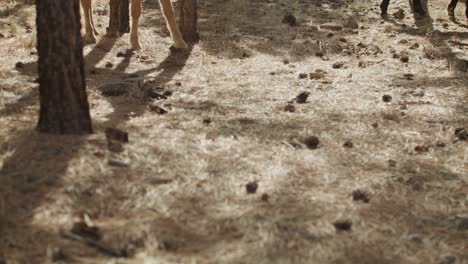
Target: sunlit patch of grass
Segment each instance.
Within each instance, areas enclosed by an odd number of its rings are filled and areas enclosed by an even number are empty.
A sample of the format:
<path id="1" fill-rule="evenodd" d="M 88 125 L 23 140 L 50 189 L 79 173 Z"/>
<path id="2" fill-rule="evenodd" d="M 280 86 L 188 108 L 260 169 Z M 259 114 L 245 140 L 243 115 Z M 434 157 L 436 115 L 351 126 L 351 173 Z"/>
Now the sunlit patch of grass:
<path id="1" fill-rule="evenodd" d="M 369 0 L 361 0 L 357 1 L 354 1 L 350 2 L 349 7 L 352 10 L 358 12 L 368 8 L 375 3 L 375 1 Z"/>

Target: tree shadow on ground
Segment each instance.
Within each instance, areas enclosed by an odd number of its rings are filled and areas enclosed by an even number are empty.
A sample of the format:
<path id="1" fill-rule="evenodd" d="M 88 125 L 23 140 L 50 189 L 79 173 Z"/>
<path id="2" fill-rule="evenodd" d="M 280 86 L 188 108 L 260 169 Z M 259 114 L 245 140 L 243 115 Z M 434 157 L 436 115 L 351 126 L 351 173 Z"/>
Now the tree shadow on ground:
<path id="1" fill-rule="evenodd" d="M 221 210 L 223 202 L 203 192 L 204 186 L 197 192 L 174 191 L 172 202 L 166 205 L 167 208 L 183 208 L 183 210 L 167 210 L 159 206 L 137 212 L 129 212 L 124 223 L 114 226 L 108 235 L 107 241 L 121 242 L 136 239 L 157 241 L 157 244 L 146 243 L 145 252 L 152 257 L 165 256 L 194 258 L 208 256 L 215 250 L 219 252 L 231 252 L 223 257 L 223 263 L 237 263 L 253 260 L 263 263 L 302 263 L 314 261 L 318 263 L 399 263 L 416 255 L 425 258 L 424 253 L 429 243 L 440 255 L 451 254 L 467 258 L 466 254 L 462 250 L 464 238 L 461 232 L 446 222 L 453 215 L 440 206 L 433 207 L 429 204 L 426 191 L 439 192 L 438 186 L 446 181 L 457 180 L 462 181 L 462 175 L 430 163 L 420 163 L 409 160 L 400 169 L 396 170 L 393 177 L 382 182 L 383 190 L 379 189 L 368 204 L 356 202 L 344 217 L 349 217 L 353 224 L 351 231 L 336 231 L 333 222 L 342 214 L 343 204 L 351 203 L 351 189 L 346 186 L 336 186 L 333 182 L 328 185 L 316 185 L 312 182 L 304 184 L 305 178 L 312 179 L 321 177 L 317 171 L 311 171 L 299 178 L 286 176 L 268 192 L 269 199 L 263 201 L 258 194 L 230 197 L 234 199 L 245 199 L 245 204 L 241 208 Z M 444 192 L 444 199 L 458 199 L 461 192 L 447 186 L 448 192 Z M 107 208 L 112 212 L 120 211 L 119 204 L 94 200 L 95 204 L 108 204 L 117 208 Z M 117 185 L 111 189 L 117 193 L 127 193 L 126 186 Z M 458 242 L 460 246 L 448 252 L 443 244 Z M 219 179 L 214 175 L 203 185 L 215 185 Z M 325 196 L 310 198 L 311 192 L 325 192 Z M 421 234 L 425 242 L 420 244 L 416 235 L 412 239 L 410 234 Z M 350 175 L 343 173 L 338 176 L 337 181 L 346 180 Z M 376 168 L 376 174 L 388 171 L 387 167 Z M 325 199 L 327 192 L 336 198 L 329 201 Z M 418 178 L 422 183 L 423 189 L 417 189 Z M 398 177 L 408 177 L 409 180 L 400 181 Z M 110 194 L 100 197 L 106 199 L 114 196 Z M 104 186 L 99 186 L 100 189 L 109 189 Z M 421 168 L 418 172 L 414 167 Z M 343 195 L 343 191 L 350 193 Z"/>
<path id="2" fill-rule="evenodd" d="M 56 191 L 65 187 L 61 182 L 70 162 L 79 152 L 85 140 L 83 137 L 71 136 L 62 136 L 41 134 L 33 130 L 20 130 L 10 139 L 6 143 L 9 149 L 13 151 L 12 155 L 5 160 L 0 171 L 0 238 L 0 254 L 4 254 L 7 261 L 11 259 L 23 263 L 32 263 L 37 258 L 43 256 L 48 246 L 52 245 L 57 241 L 57 237 L 34 226 L 34 212 L 47 201 L 54 200 L 53 196 Z"/>
<path id="3" fill-rule="evenodd" d="M 1 185 L 0 190 L 0 237 L 5 238 L 0 240 L 0 256 L 9 259 L 19 260 L 23 263 L 31 263 L 35 258 L 39 262 L 43 259 L 49 246 L 56 244 L 68 244 L 55 233 L 49 233 L 55 228 L 34 226 L 34 211 L 53 199 L 54 192 L 66 188 L 61 185 L 62 177 L 71 173 L 67 171 L 70 162 L 81 150 L 87 141 L 85 137 L 48 135 L 40 134 L 35 131 L 26 130 L 19 132 L 8 141 L 8 149 L 14 153 L 4 161 L 0 174 Z M 128 73 L 123 72 L 130 63 L 131 56 L 124 58 L 115 70 L 99 69 L 115 77 L 126 77 L 137 74 L 140 79 L 153 72 L 160 71 L 153 79 L 157 85 L 162 85 L 172 79 L 174 75 L 182 69 L 191 52 L 187 53 L 171 53 L 156 67 L 149 69 Z M 146 111 L 146 105 L 140 103 L 127 106 L 128 100 L 123 97 L 118 100 L 113 98 L 109 99 L 114 109 L 104 124 L 94 124 L 95 126 L 124 125 L 129 118 L 129 113 L 135 113 L 140 114 Z M 100 62 L 115 45 L 116 39 L 103 38 L 85 57 L 87 68 L 94 69 L 96 64 Z M 21 97 L 17 102 L 9 104 L 0 112 L 2 116 L 24 113 L 28 106 L 35 104 L 38 99 L 38 90 L 34 88 L 31 92 Z M 25 64 L 22 73 L 26 75 L 36 75 L 37 62 Z M 95 251 L 91 250 L 87 256 L 103 257 Z M 78 200 L 76 204 L 81 204 L 85 201 Z M 70 248 L 77 248 L 76 242 Z M 76 172 L 76 177 L 80 177 L 80 172 Z"/>
<path id="4" fill-rule="evenodd" d="M 156 87 L 160 87 L 171 81 L 175 75 L 185 67 L 185 64 L 189 57 L 191 50 L 187 53 L 184 52 L 180 53 L 171 53 L 157 66 L 149 69 L 139 70 L 134 72 L 117 74 L 116 77 L 120 75 L 120 79 L 133 76 L 137 76 L 132 89 L 137 89 L 144 93 L 143 87 L 140 86 L 145 79 L 147 75 L 156 72 L 160 72 L 155 76 L 150 78 Z M 104 118 L 109 119 L 102 125 L 109 126 L 107 125 L 117 126 L 124 125 L 131 117 L 137 117 L 148 111 L 148 105 L 153 101 L 143 94 L 135 103 L 129 100 L 128 96 L 109 97 L 105 98 L 110 102 L 113 108 L 113 112 Z M 116 69 L 122 68 L 123 66 L 118 65 Z M 126 59 L 121 62 L 127 64 Z M 115 77 L 116 72 L 114 72 Z"/>
<path id="5" fill-rule="evenodd" d="M 396 31 L 400 34 L 404 34 L 424 38 L 430 41 L 433 51 L 426 51 L 428 57 L 435 56 L 433 59 L 444 58 L 447 62 L 448 68 L 453 71 L 455 77 L 453 77 L 461 82 L 462 87 L 466 87 L 467 82 L 466 76 L 468 72 L 468 61 L 458 52 L 450 45 L 458 42 L 450 42 L 452 38 L 468 39 L 468 32 L 448 31 L 444 32 L 434 29 L 433 20 L 428 13 L 428 17 L 415 16 L 416 28 L 404 27 L 393 19 L 389 19 L 388 21 L 399 27 Z M 465 93 L 460 99 L 456 107 L 456 109 L 460 116 L 465 117 L 468 110 L 466 106 L 468 98 L 468 90 L 464 89 Z M 445 87 L 444 82 L 445 78 L 436 78 L 429 84 L 436 84 L 437 87 Z M 467 121 L 466 119 L 460 123 L 464 126 Z M 414 85 L 420 84 L 418 81 L 414 81 Z M 418 80 L 422 82 L 426 80 Z M 426 4 L 426 11 L 427 9 L 427 2 Z M 428 53 L 435 53 L 432 55 Z"/>
<path id="6" fill-rule="evenodd" d="M 300 61 L 314 55 L 316 51 L 320 49 L 319 43 L 323 41 L 331 41 L 331 38 L 326 36 L 331 32 L 327 30 L 318 30 L 315 26 L 323 23 L 334 22 L 345 19 L 347 15 L 340 10 L 348 5 L 350 1 L 284 1 L 280 0 L 272 1 L 228 1 L 213 0 L 200 3 L 199 27 L 202 35 L 200 46 L 205 52 L 212 55 L 230 58 L 241 58 L 253 52 L 257 52 L 277 56 L 289 56 Z M 283 22 L 284 17 L 290 13 L 297 17 L 298 26 L 290 26 Z M 355 33 L 346 29 L 333 33 L 337 38 Z M 329 9 L 316 8 L 326 4 Z"/>

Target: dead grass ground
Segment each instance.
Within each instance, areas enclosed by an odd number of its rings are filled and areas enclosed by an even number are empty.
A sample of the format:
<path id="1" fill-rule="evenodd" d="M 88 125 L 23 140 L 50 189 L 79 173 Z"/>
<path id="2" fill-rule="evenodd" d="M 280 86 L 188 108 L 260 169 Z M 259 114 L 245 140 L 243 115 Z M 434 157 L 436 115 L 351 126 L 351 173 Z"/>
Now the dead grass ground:
<path id="1" fill-rule="evenodd" d="M 454 129 L 468 126 L 468 82 L 462 60 L 467 53 L 467 31 L 461 8 L 457 10 L 458 21 L 447 20 L 444 1 L 429 3 L 433 21 L 415 22 L 405 0 L 392 2 L 390 13 L 402 6 L 407 16 L 404 20 L 380 19 L 376 1 L 201 0 L 200 31 L 203 40 L 187 55 L 169 55 L 170 41 L 156 1 L 145 1 L 141 34 L 143 50 L 125 57 L 116 56 L 127 49 L 127 37 L 115 40 L 100 39 L 98 44 L 85 47 L 88 89 L 96 134 L 85 137 L 39 135 L 34 130 L 38 108 L 34 45 L 34 8 L 19 1 L 10 0 L 0 6 L 0 136 L 0 255 L 9 263 L 46 263 L 51 248 L 60 247 L 68 257 L 67 263 L 468 263 L 468 232 L 462 221 L 468 212 L 468 145 L 454 136 Z M 117 248 L 137 248 L 132 258 L 115 259 L 78 242 L 66 240 L 58 234 L 86 213 L 102 231 L 105 243 Z M 129 131 L 130 143 L 118 155 L 107 150 L 104 129 L 110 126 Z M 152 102 L 142 93 L 144 89 L 172 91 L 173 95 L 160 103 L 170 111 L 162 116 L 148 110 Z M 114 82 L 124 83 L 128 89 L 127 96 L 107 97 L 102 95 L 97 87 Z M 320 137 L 320 148 L 313 150 L 296 148 L 290 145 L 291 139 L 309 135 Z M 108 8 L 105 1 L 95 1 L 95 13 L 99 32 L 104 33 Z M 306 104 L 296 104 L 294 113 L 282 111 L 289 101 L 304 90 L 311 93 Z M 346 28 L 336 31 L 324 29 L 327 25 L 340 23 L 352 15 L 359 24 L 359 29 Z M 299 79 L 298 74 L 319 70 L 327 71 L 325 77 L 319 80 Z M 352 193 L 357 189 L 365 191 L 370 197 L 369 204 L 352 200 Z M 288 12 L 296 15 L 300 26 L 292 27 L 280 23 Z M 333 224 L 337 221 L 351 221 L 351 231 L 337 231 Z M 259 186 L 256 194 L 246 194 L 245 184 L 256 180 Z M 109 166 L 110 158 L 129 163 L 125 168 Z M 381 101 L 384 94 L 392 95 L 390 103 Z M 352 141 L 354 148 L 342 147 L 346 141 Z M 404 63 L 398 58 L 406 54 L 410 62 Z M 24 62 L 24 67 L 14 69 L 17 61 Z M 340 61 L 344 67 L 336 69 L 331 66 Z"/>

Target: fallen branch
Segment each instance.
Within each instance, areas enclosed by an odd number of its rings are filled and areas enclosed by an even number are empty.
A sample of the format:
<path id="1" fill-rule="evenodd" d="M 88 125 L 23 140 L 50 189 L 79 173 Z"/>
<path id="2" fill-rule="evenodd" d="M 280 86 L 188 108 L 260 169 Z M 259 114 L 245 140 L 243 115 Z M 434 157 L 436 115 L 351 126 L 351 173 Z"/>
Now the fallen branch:
<path id="1" fill-rule="evenodd" d="M 106 254 L 115 257 L 126 257 L 126 253 L 114 249 L 110 247 L 92 239 L 81 236 L 73 233 L 69 231 L 61 230 L 60 235 L 65 238 L 77 241 L 82 242 L 97 249 Z"/>

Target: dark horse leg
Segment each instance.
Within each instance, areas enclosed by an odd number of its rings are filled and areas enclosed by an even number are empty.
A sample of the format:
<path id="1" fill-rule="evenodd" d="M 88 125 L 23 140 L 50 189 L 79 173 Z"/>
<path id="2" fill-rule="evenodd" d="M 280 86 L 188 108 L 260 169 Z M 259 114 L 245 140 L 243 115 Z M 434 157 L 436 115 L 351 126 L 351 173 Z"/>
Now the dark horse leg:
<path id="1" fill-rule="evenodd" d="M 425 12 L 423 8 L 422 7 L 421 0 L 413 0 L 413 4 L 414 12 L 417 14 L 424 16 L 425 14 Z"/>
<path id="2" fill-rule="evenodd" d="M 454 12 L 456 7 L 458 3 L 458 0 L 451 0 L 451 1 L 448 7 L 448 15 L 452 17 L 456 16 L 455 15 Z"/>
<path id="3" fill-rule="evenodd" d="M 455 16 L 454 11 L 455 13 L 455 9 L 459 1 L 460 0 L 451 0 L 451 1 L 448 7 L 448 14 L 450 17 L 454 17 Z M 466 5 L 465 14 L 465 15 L 468 20 L 468 2 Z"/>
<path id="4" fill-rule="evenodd" d="M 390 0 L 383 0 L 380 6 L 381 10 L 381 16 L 386 16 L 387 14 L 387 12 Z"/>
<path id="5" fill-rule="evenodd" d="M 421 4 L 421 0 L 414 0 L 412 1 L 410 0 L 410 5 L 414 11 L 416 13 L 420 15 L 425 15 L 425 11 L 423 9 Z M 381 10 L 381 16 L 386 16 L 387 14 L 388 8 L 390 1 L 391 0 L 382 0 L 382 2 L 380 6 Z M 454 1 L 459 1 L 457 0 L 451 0 Z"/>

